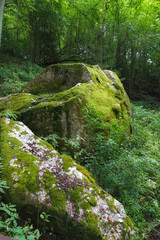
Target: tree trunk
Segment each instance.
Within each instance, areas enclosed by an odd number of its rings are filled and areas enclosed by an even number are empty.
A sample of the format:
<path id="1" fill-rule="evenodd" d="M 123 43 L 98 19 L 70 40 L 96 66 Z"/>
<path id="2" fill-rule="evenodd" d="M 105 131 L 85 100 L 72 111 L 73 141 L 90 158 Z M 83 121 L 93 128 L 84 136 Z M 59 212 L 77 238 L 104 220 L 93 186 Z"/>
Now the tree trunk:
<path id="1" fill-rule="evenodd" d="M 3 10 L 5 2 L 5 0 L 0 0 L 0 48 L 1 46 L 1 40 L 2 28 L 2 24 Z"/>

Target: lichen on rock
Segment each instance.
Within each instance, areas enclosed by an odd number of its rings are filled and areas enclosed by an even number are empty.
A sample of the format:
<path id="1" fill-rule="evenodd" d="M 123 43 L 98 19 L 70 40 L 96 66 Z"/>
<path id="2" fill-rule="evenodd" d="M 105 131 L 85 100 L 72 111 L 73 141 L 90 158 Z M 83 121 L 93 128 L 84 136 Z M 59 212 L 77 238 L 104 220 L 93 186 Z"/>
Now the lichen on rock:
<path id="1" fill-rule="evenodd" d="M 3 170 L 2 175 L 4 180 L 6 180 L 10 188 L 6 191 L 10 202 L 15 202 L 19 208 L 20 206 L 27 215 L 30 211 L 30 208 L 34 209 L 34 212 L 38 212 L 44 209 L 51 215 L 49 226 L 54 229 L 58 233 L 73 237 L 77 239 L 84 239 L 88 240 L 93 239 L 97 240 L 104 239 L 129 239 L 134 233 L 134 228 L 132 223 L 126 215 L 124 208 L 120 203 L 107 193 L 100 188 L 87 171 L 75 162 L 72 158 L 61 155 L 51 146 L 47 144 L 33 134 L 31 130 L 21 122 L 16 122 L 7 118 L 3 118 L 0 122 L 0 149 L 2 158 Z"/>

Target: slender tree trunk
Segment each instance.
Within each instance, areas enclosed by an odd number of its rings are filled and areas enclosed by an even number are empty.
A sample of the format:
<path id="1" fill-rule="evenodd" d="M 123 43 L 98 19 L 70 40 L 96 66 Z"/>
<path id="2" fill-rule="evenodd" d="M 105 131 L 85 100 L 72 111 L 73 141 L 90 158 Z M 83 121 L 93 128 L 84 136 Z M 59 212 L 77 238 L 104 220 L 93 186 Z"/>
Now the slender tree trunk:
<path id="1" fill-rule="evenodd" d="M 102 20 L 101 35 L 101 51 L 100 55 L 101 53 L 100 60 L 102 65 L 103 65 L 104 57 L 104 43 L 103 39 L 104 33 L 104 29 L 106 26 L 105 27 L 105 22 L 106 18 L 105 20 L 107 11 L 108 10 L 107 3 L 106 4 L 104 0 L 103 5 L 104 10 L 105 9 L 103 17 L 102 15 Z"/>
<path id="2" fill-rule="evenodd" d="M 17 55 L 18 49 L 18 42 L 19 28 L 19 22 L 18 24 L 19 18 L 19 2 L 17 2 L 17 16 L 16 29 L 16 44 L 15 55 Z"/>
<path id="3" fill-rule="evenodd" d="M 135 71 L 135 61 L 136 57 L 135 55 L 136 53 L 132 42 L 131 49 L 131 60 L 130 67 L 129 82 L 129 96 L 131 96 L 134 88 L 134 84 L 135 78 L 134 79 Z"/>
<path id="4" fill-rule="evenodd" d="M 5 2 L 5 0 L 0 0 L 0 48 L 1 46 L 1 40 L 2 28 L 2 24 L 3 10 Z"/>

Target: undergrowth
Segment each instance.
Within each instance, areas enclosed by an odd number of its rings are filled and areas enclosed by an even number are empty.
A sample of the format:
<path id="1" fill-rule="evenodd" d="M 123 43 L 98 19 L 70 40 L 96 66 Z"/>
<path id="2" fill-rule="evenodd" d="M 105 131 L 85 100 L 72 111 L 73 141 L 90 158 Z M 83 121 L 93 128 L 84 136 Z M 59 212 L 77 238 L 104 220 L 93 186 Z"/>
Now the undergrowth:
<path id="1" fill-rule="evenodd" d="M 156 228 L 160 223 L 160 166 L 160 113 L 160 109 L 152 110 L 148 104 L 144 102 L 134 102 L 132 105 L 132 127 L 133 133 L 129 137 L 125 133 L 125 129 L 115 124 L 110 126 L 110 136 L 109 138 L 99 132 L 95 133 L 90 127 L 90 144 L 88 154 L 80 160 L 80 164 L 84 164 L 87 169 L 92 172 L 101 186 L 116 198 L 124 205 L 128 215 L 132 218 L 137 228 L 137 234 L 131 239 L 150 239 L 151 230 Z M 92 122 L 91 118 L 89 125 L 94 127 L 95 118 L 96 120 L 97 118 L 96 125 L 98 121 L 101 129 L 101 122 L 97 113 Z M 105 129 L 108 129 L 107 124 Z"/>
<path id="2" fill-rule="evenodd" d="M 9 57 L 10 56 L 6 57 L 0 56 L 0 96 L 6 96 L 6 95 L 19 92 L 26 86 L 28 82 L 32 80 L 42 69 L 41 67 L 31 62 Z"/>
<path id="3" fill-rule="evenodd" d="M 160 228 L 160 137 L 160 108 L 158 103 L 152 98 L 148 98 L 141 101 L 136 101 L 132 102 L 132 134 L 129 136 L 126 129 L 116 122 L 109 124 L 101 120 L 100 113 L 96 113 L 93 107 L 82 112 L 86 117 L 86 125 L 88 126 L 89 144 L 83 139 L 69 139 L 65 138 L 61 139 L 55 135 L 49 135 L 43 139 L 50 143 L 62 153 L 62 152 L 71 156 L 79 163 L 85 166 L 94 176 L 100 185 L 122 203 L 125 207 L 127 213 L 133 221 L 137 231 L 132 240 L 143 240 L 160 239 L 160 234 L 158 228 Z M 0 58 L 0 96 L 4 96 L 11 93 L 18 92 L 36 75 L 41 71 L 41 68 L 29 62 L 12 59 L 4 57 L 5 59 Z M 17 239 L 38 239 L 38 231 L 34 232 L 29 225 L 25 226 L 18 226 L 19 217 L 16 211 L 16 207 L 12 205 L 0 204 L 0 231 L 4 234 L 12 237 L 16 236 L 16 231 L 20 231 L 22 237 Z M 7 184 L 0 178 L 0 201 Z M 8 111 L 4 115 L 2 113 L 0 117 L 6 116 L 15 119 L 17 116 Z M 46 227 L 43 223 L 42 233 L 45 232 Z M 49 219 L 43 214 L 46 223 Z M 32 234 L 25 235 L 30 232 Z M 81 146 L 79 142 L 83 143 Z M 83 148 L 85 145 L 88 147 Z"/>
<path id="4" fill-rule="evenodd" d="M 160 224 L 160 166 L 160 110 L 159 106 L 154 103 L 154 108 L 150 100 L 149 103 L 142 101 L 132 103 L 132 134 L 129 136 L 126 129 L 117 122 L 116 121 L 110 125 L 107 123 L 101 120 L 100 113 L 96 113 L 93 108 L 88 109 L 83 111 L 86 117 L 86 123 L 88 127 L 89 139 L 89 144 L 86 149 L 81 148 L 78 139 L 63 139 L 64 147 L 61 151 L 66 152 L 89 170 L 94 176 L 100 185 L 122 203 L 125 207 L 127 213 L 133 221 L 137 229 L 137 231 L 132 240 L 151 239 L 158 239 L 159 236 L 157 235 L 156 230 Z M 58 148 L 58 136 L 54 135 L 44 138 L 54 145 L 53 146 Z"/>

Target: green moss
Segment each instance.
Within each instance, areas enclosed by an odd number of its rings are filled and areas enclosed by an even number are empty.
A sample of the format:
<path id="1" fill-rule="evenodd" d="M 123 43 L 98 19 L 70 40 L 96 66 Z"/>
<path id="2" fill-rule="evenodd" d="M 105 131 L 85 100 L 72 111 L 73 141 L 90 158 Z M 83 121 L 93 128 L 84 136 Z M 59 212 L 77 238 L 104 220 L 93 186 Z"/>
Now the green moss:
<path id="1" fill-rule="evenodd" d="M 118 212 L 119 214 L 119 212 L 118 208 L 114 205 L 114 199 L 113 198 L 110 200 L 106 198 L 107 199 L 105 199 L 111 211 L 114 213 Z"/>
<path id="2" fill-rule="evenodd" d="M 77 186 L 73 189 L 68 189 L 67 194 L 68 195 L 69 195 L 74 202 L 75 202 L 77 207 L 79 207 L 79 202 L 80 204 L 83 194 L 83 187 L 79 186 Z"/>
<path id="3" fill-rule="evenodd" d="M 95 198 L 88 194 L 89 196 L 88 195 L 87 200 L 83 201 L 80 206 L 82 209 L 89 210 L 90 210 L 92 206 L 93 207 L 97 206 L 97 202 L 96 198 Z"/>
<path id="4" fill-rule="evenodd" d="M 20 132 L 21 135 L 26 135 L 28 133 L 25 131 Z"/>
<path id="5" fill-rule="evenodd" d="M 123 219 L 124 228 L 127 230 L 129 230 L 129 228 L 134 231 L 136 230 L 131 219 L 130 219 L 127 215 L 125 219 Z"/>
<path id="6" fill-rule="evenodd" d="M 109 226 L 109 223 L 105 220 L 106 221 L 102 220 L 100 223 L 100 226 L 105 229 L 106 228 L 110 227 Z"/>
<path id="7" fill-rule="evenodd" d="M 5 123 L 3 119 L 0 123 L 0 128 L 1 132 L 0 139 L 1 143 L 0 148 L 2 159 L 3 165 L 3 169 L 2 173 L 3 179 L 7 181 L 8 186 L 12 187 L 12 198 L 17 199 L 18 203 L 22 197 L 23 198 L 27 192 L 35 193 L 38 191 L 39 187 L 37 181 L 39 168 L 34 162 L 39 160 L 35 156 L 28 154 L 30 153 L 25 152 L 20 149 L 23 145 L 21 142 L 8 134 L 17 123 L 12 120 L 11 120 L 9 124 Z M 14 161 L 11 159 L 15 159 Z M 12 163 L 9 161 L 13 161 Z M 18 176 L 18 181 L 17 179 Z M 14 184 L 14 189 L 13 187 Z"/>
<path id="8" fill-rule="evenodd" d="M 93 195 L 95 191 L 102 199 L 106 199 L 106 192 L 100 187 L 96 187 L 92 192 Z M 108 192 L 107 195 L 107 196 L 111 196 Z"/>
<path id="9" fill-rule="evenodd" d="M 31 105 L 31 102 L 36 99 L 36 96 L 29 94 L 25 94 L 19 93 L 21 94 L 16 94 L 10 95 L 1 100 L 0 105 L 0 112 L 4 113 L 3 112 L 3 111 L 9 109 L 14 113 L 18 113 L 22 110 L 23 110 Z"/>
<path id="10" fill-rule="evenodd" d="M 43 175 L 42 184 L 42 186 L 48 191 L 54 186 L 52 185 L 56 183 L 56 179 L 52 173 L 46 169 L 45 171 L 47 172 Z"/>
<path id="11" fill-rule="evenodd" d="M 78 164 L 75 166 L 77 166 L 77 170 L 79 171 L 87 177 L 85 178 L 88 178 L 91 183 L 96 184 L 97 184 L 95 180 L 91 177 L 91 175 L 85 168 Z M 85 179 L 84 178 L 84 180 L 85 180 Z"/>
<path id="12" fill-rule="evenodd" d="M 37 144 L 41 146 L 45 149 L 47 149 L 47 148 L 52 151 L 54 150 L 54 149 L 51 144 L 47 143 L 49 142 L 45 142 L 42 140 L 40 140 Z M 58 152 L 57 153 L 58 155 Z"/>
<path id="13" fill-rule="evenodd" d="M 65 194 L 62 190 L 57 187 L 55 188 L 50 189 L 49 193 L 51 201 L 52 207 L 52 208 L 56 209 L 56 208 L 60 209 L 58 208 L 63 208 L 63 210 L 66 206 L 66 199 Z"/>
<path id="14" fill-rule="evenodd" d="M 97 206 L 97 202 L 96 198 L 91 198 L 87 201 L 94 207 Z"/>
<path id="15" fill-rule="evenodd" d="M 85 212 L 86 216 L 87 220 L 86 219 L 87 225 L 86 229 L 83 230 L 87 232 L 87 236 L 90 237 L 87 239 L 93 239 L 97 240 L 95 239 L 99 240 L 102 239 L 101 233 L 99 228 L 98 225 L 98 220 L 97 216 L 95 216 L 92 212 L 88 211 Z"/>
<path id="16" fill-rule="evenodd" d="M 88 201 L 83 201 L 80 205 L 81 208 L 85 210 L 90 210 L 91 208 L 91 206 Z"/>
<path id="17" fill-rule="evenodd" d="M 73 167 L 74 166 L 73 162 L 74 163 L 72 158 L 66 155 L 62 155 L 63 162 L 62 165 L 65 172 L 70 171 L 68 169 L 69 167 Z"/>
<path id="18" fill-rule="evenodd" d="M 3 118 L 1 122 L 0 120 L 0 140 L 1 142 L 0 147 L 1 155 L 3 163 L 3 165 L 5 169 L 5 174 L 3 170 L 3 172 L 4 178 L 7 179 L 8 185 L 10 182 L 10 186 L 12 181 L 11 178 L 11 172 L 10 161 L 19 151 L 19 149 L 18 148 L 23 146 L 23 144 L 18 140 L 14 138 L 9 136 L 8 133 L 12 131 L 12 128 L 15 124 L 15 122 L 11 120 L 9 125 L 4 122 L 5 120 L 5 118 Z"/>

